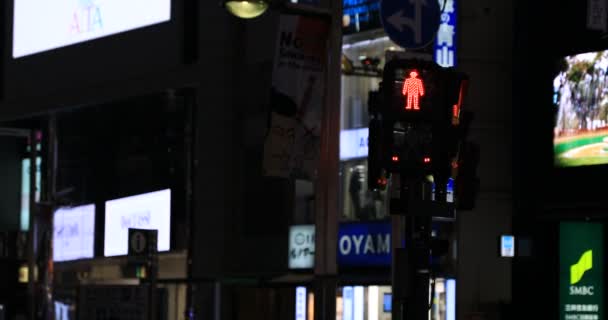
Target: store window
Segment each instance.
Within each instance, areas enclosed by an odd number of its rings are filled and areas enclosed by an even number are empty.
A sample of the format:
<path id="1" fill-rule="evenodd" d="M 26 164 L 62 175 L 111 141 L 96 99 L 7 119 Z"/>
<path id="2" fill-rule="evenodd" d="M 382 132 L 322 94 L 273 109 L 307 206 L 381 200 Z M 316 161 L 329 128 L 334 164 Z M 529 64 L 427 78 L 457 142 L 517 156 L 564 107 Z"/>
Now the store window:
<path id="1" fill-rule="evenodd" d="M 369 92 L 378 90 L 382 77 L 382 71 L 385 61 L 385 54 L 387 50 L 400 50 L 381 30 L 372 31 L 345 36 L 343 41 L 341 109 L 340 134 L 340 208 L 342 221 L 360 221 L 379 220 L 388 218 L 388 196 L 386 191 L 372 191 L 367 189 L 367 175 L 368 167 L 367 160 L 369 140 L 369 129 L 368 98 Z"/>

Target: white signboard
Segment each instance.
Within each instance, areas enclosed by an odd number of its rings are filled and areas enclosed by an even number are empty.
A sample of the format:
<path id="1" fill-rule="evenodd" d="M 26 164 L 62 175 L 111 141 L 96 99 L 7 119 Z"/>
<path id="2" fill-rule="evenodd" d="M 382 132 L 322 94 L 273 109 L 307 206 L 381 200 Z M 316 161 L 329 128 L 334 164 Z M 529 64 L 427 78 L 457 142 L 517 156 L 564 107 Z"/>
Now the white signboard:
<path id="1" fill-rule="evenodd" d="M 346 160 L 360 158 L 364 158 L 368 156 L 369 136 L 369 128 L 359 128 L 361 129 L 343 130 L 340 133 L 340 160 Z"/>
<path id="2" fill-rule="evenodd" d="M 291 226 L 289 236 L 289 256 L 288 265 L 289 269 L 306 269 L 314 267 L 315 249 L 315 225 L 297 225 L 295 226 Z"/>
<path id="3" fill-rule="evenodd" d="M 510 235 L 502 235 L 501 238 L 501 256 L 504 257 L 514 257 L 515 255 L 515 241 L 514 236 Z"/>
<path id="4" fill-rule="evenodd" d="M 94 240 L 95 218 L 95 206 L 94 204 L 70 208 L 61 208 L 55 211 L 53 222 L 53 260 L 59 262 L 79 259 L 94 258 Z"/>
<path id="5" fill-rule="evenodd" d="M 105 226 L 104 249 L 104 256 L 128 255 L 128 228 L 146 229 L 150 230 L 154 229 L 158 230 L 158 240 L 157 244 L 158 252 L 170 250 L 171 199 L 171 189 L 138 195 L 109 201 L 105 203 Z"/>
<path id="6" fill-rule="evenodd" d="M 14 0 L 13 58 L 17 58 L 70 45 L 127 31 L 168 21 L 171 17 L 171 0 L 19 0 Z"/>

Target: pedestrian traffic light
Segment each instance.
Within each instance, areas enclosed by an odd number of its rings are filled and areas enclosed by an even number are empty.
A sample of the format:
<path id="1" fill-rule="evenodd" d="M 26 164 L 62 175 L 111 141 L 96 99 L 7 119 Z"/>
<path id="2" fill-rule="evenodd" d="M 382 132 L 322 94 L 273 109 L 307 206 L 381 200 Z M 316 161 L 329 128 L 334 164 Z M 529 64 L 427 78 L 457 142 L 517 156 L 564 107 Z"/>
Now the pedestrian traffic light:
<path id="1" fill-rule="evenodd" d="M 466 138 L 466 127 L 463 122 L 463 101 L 467 88 L 468 76 L 451 68 L 443 68 L 431 61 L 415 59 L 394 59 L 385 65 L 383 77 L 379 92 L 370 92 L 369 107 L 371 117 L 370 126 L 369 177 L 368 181 L 370 189 L 380 189 L 386 186 L 386 181 L 392 173 L 399 173 L 401 177 L 405 177 L 423 182 L 425 177 L 432 176 L 434 183 L 434 200 L 446 203 L 448 181 L 455 181 L 459 171 L 461 150 Z"/>
<path id="2" fill-rule="evenodd" d="M 431 122 L 440 97 L 441 91 L 440 85 L 444 70 L 433 62 L 422 60 L 409 59 L 407 60 L 393 60 L 387 63 L 384 69 L 383 82 L 386 89 L 384 92 L 384 98 L 387 103 L 385 113 L 388 118 L 395 121 L 422 121 Z"/>

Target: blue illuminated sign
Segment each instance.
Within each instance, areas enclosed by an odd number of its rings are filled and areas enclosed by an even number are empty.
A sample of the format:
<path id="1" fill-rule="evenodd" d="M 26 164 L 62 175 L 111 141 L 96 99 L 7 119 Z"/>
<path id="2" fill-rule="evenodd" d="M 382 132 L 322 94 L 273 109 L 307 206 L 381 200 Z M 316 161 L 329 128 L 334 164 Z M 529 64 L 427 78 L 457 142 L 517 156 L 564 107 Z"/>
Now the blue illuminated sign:
<path id="1" fill-rule="evenodd" d="M 435 43 L 435 62 L 443 67 L 453 67 L 456 63 L 456 16 L 456 0 L 438 0 L 440 8 L 442 9 L 441 20 Z"/>
<path id="2" fill-rule="evenodd" d="M 375 223 L 355 223 L 341 224 L 339 228 L 338 237 L 338 248 L 337 261 L 340 266 L 389 266 L 391 263 L 391 226 L 389 222 L 377 222 Z"/>
<path id="3" fill-rule="evenodd" d="M 502 235 L 501 238 L 501 256 L 504 257 L 514 257 L 515 253 L 515 243 L 514 236 L 510 235 Z"/>
<path id="4" fill-rule="evenodd" d="M 306 307 L 307 291 L 306 287 L 300 286 L 296 288 L 296 303 L 295 320 L 306 320 Z"/>
<path id="5" fill-rule="evenodd" d="M 380 0 L 343 0 L 343 33 L 348 34 L 382 27 L 381 26 L 380 17 Z"/>

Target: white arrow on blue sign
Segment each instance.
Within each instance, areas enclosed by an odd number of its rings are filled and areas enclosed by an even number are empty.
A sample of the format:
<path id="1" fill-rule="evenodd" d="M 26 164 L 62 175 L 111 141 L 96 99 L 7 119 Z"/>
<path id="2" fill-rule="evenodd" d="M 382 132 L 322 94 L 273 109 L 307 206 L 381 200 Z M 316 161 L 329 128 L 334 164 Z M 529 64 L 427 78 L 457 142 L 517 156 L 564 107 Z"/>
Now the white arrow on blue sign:
<path id="1" fill-rule="evenodd" d="M 381 20 L 385 31 L 391 40 L 401 47 L 410 49 L 423 47 L 429 44 L 434 38 L 439 27 L 440 15 L 440 8 L 437 0 L 381 0 L 380 9 Z"/>

